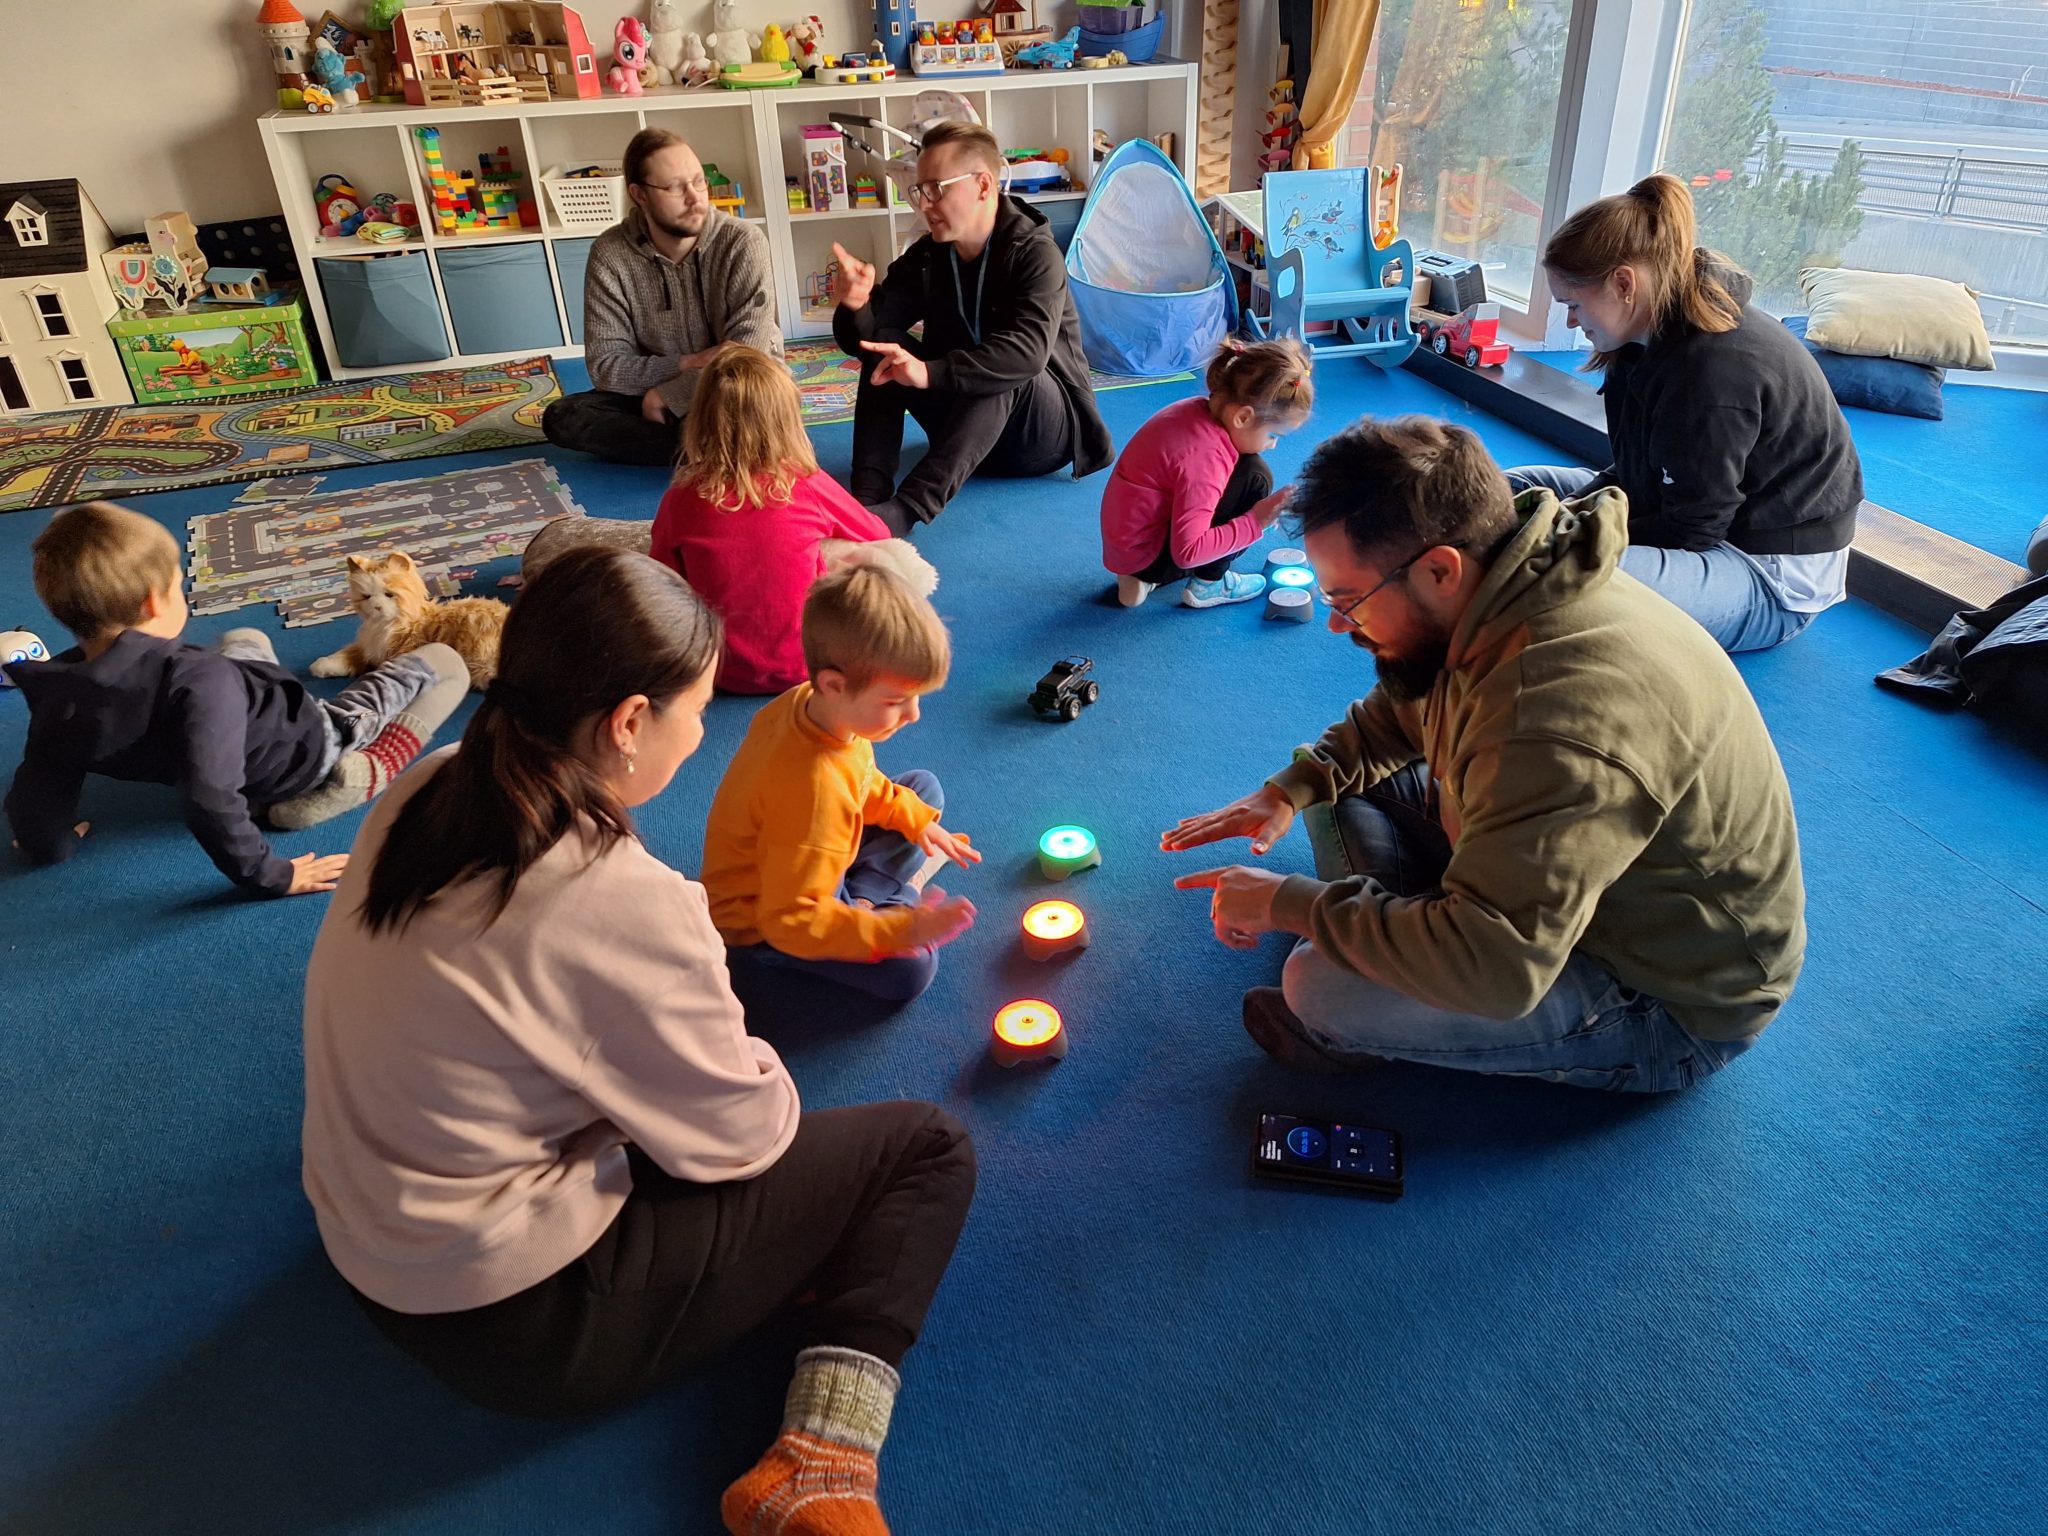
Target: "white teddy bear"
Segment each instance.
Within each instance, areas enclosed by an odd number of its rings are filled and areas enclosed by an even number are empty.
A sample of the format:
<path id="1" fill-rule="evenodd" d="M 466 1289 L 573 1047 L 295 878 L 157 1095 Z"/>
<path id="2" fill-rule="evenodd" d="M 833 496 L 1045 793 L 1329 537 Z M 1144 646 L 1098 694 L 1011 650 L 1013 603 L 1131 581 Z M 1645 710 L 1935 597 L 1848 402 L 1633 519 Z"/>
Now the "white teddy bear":
<path id="1" fill-rule="evenodd" d="M 652 0 L 648 28 L 650 39 L 650 58 L 659 84 L 665 86 L 685 83 L 683 66 L 685 34 L 682 27 L 678 0 Z"/>
<path id="2" fill-rule="evenodd" d="M 686 86 L 700 86 L 708 83 L 715 77 L 716 69 L 707 52 L 704 38 L 693 32 L 684 34 L 682 58 L 675 83 Z"/>
<path id="3" fill-rule="evenodd" d="M 704 39 L 720 68 L 730 64 L 744 64 L 752 61 L 754 48 L 760 46 L 761 34 L 747 32 L 740 25 L 737 0 L 715 0 L 713 8 L 716 31 Z"/>

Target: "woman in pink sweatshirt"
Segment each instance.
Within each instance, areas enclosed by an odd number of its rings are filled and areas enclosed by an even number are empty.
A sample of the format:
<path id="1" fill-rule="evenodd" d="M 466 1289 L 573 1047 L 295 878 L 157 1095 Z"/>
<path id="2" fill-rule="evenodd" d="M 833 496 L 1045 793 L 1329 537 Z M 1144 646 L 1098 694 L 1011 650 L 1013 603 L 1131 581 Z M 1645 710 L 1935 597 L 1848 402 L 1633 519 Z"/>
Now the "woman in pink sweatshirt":
<path id="1" fill-rule="evenodd" d="M 718 620 L 673 572 L 627 551 L 588 548 L 565 553 L 527 588 L 505 625 L 500 670 L 458 745 L 425 760 L 388 792 L 365 823 L 312 954 L 305 1001 L 304 1181 L 328 1256 L 378 1327 L 460 1393 L 504 1412 L 548 1415 L 598 1409 L 649 1388 L 729 1344 L 802 1295 L 805 1333 L 780 1438 L 723 1500 L 729 1529 L 771 1533 L 880 1528 L 874 1470 L 904 1358 L 947 1266 L 973 1192 L 975 1159 L 964 1129 L 936 1105 L 895 1102 L 805 1113 L 776 1051 L 748 1034 L 701 887 L 659 861 L 636 839 L 629 810 L 659 794 L 698 744 L 721 634 Z"/>
<path id="2" fill-rule="evenodd" d="M 800 399 L 793 378 L 780 360 L 748 347 L 724 348 L 705 366 L 683 434 L 684 464 L 657 510 L 650 553 L 682 575 L 724 619 L 726 639 L 716 685 L 729 693 L 778 694 L 808 679 L 800 637 L 801 610 L 810 585 L 826 569 L 822 546 L 833 539 L 864 543 L 890 538 L 889 528 L 819 467 L 802 423 Z"/>
<path id="3" fill-rule="evenodd" d="M 1229 570 L 1229 560 L 1258 539 L 1284 509 L 1290 488 L 1272 491 L 1272 475 L 1261 454 L 1305 422 L 1313 403 L 1310 355 L 1290 338 L 1248 344 L 1232 337 L 1223 344 L 1206 372 L 1207 397 L 1180 401 L 1154 415 L 1130 441 L 1114 468 L 1101 505 L 1104 565 L 1117 579 L 1118 599 L 1126 608 L 1141 605 L 1158 584 L 1188 578 L 1180 601 L 1195 609 L 1246 601 L 1264 591 L 1264 576 Z"/>

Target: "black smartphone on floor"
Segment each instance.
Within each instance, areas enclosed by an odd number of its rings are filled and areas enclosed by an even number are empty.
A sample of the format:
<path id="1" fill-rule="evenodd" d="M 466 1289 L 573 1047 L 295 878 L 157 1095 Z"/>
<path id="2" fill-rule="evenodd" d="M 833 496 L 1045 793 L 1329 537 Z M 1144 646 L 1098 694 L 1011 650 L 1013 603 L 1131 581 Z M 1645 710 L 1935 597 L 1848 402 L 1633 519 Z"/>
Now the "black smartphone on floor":
<path id="1" fill-rule="evenodd" d="M 1403 1192 L 1404 1163 L 1399 1133 L 1388 1129 L 1270 1114 L 1261 1115 L 1252 1156 L 1253 1173 L 1266 1177 L 1332 1185 L 1384 1199 L 1398 1199 Z"/>

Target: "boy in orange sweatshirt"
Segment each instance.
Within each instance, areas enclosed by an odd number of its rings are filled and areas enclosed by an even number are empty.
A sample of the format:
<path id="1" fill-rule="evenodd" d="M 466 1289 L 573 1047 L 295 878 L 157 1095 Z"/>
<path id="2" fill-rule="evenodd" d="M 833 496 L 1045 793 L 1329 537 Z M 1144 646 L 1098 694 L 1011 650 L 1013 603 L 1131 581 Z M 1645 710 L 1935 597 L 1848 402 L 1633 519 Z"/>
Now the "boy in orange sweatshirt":
<path id="1" fill-rule="evenodd" d="M 802 643 L 810 678 L 761 708 L 721 782 L 709 814 L 702 877 L 736 982 L 755 969 L 803 971 L 893 1003 L 909 1002 L 928 988 L 937 968 L 936 950 L 973 924 L 973 903 L 925 885 L 947 859 L 963 867 L 981 860 L 966 838 L 939 825 L 944 796 L 935 774 L 916 769 L 892 781 L 876 767 L 872 746 L 919 719 L 919 697 L 943 685 L 950 663 L 950 640 L 935 610 L 889 570 L 856 564 L 830 572 L 812 585 L 802 612 Z"/>

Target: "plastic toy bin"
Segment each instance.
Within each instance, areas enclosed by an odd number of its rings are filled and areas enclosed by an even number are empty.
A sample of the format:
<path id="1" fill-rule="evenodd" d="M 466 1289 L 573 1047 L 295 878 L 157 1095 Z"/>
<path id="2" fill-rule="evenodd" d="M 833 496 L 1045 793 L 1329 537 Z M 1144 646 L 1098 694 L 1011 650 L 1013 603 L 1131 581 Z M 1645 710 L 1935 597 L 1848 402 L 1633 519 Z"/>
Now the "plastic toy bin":
<path id="1" fill-rule="evenodd" d="M 551 242 L 555 264 L 572 344 L 582 345 L 584 339 L 583 320 L 585 278 L 590 252 L 595 243 L 594 239 L 558 239 Z"/>
<path id="2" fill-rule="evenodd" d="M 622 220 L 629 206 L 622 167 L 614 163 L 581 166 L 557 165 L 545 170 L 540 179 L 557 224 L 565 229 L 601 232 Z M 579 176 L 570 175 L 571 170 L 597 171 L 603 174 Z"/>
<path id="3" fill-rule="evenodd" d="M 545 350 L 562 346 L 563 338 L 544 250 L 538 241 L 439 251 L 436 258 L 459 351 L 469 354 Z"/>
<path id="4" fill-rule="evenodd" d="M 316 264 L 339 364 L 350 367 L 373 367 L 447 359 L 451 354 L 425 252 L 408 252 L 367 259 L 319 259 Z"/>

